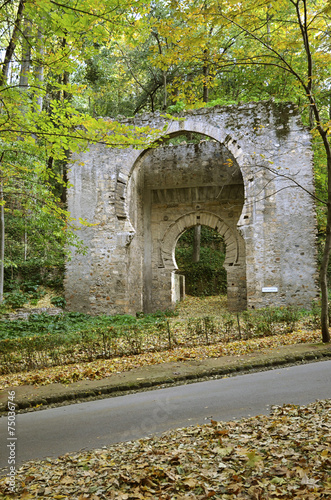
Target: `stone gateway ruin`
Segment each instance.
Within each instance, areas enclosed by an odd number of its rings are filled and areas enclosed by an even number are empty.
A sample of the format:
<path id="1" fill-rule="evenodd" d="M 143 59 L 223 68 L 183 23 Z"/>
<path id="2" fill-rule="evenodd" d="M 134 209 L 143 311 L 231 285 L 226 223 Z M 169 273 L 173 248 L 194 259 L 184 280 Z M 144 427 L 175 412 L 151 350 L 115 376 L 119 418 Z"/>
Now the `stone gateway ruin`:
<path id="1" fill-rule="evenodd" d="M 180 120 L 172 120 L 159 113 L 141 115 L 126 121 L 135 126 L 148 126 L 164 130 L 168 138 L 194 133 L 202 135 L 200 143 L 161 144 L 157 148 L 142 150 L 130 149 L 111 149 L 101 145 L 90 146 L 89 151 L 73 157 L 70 173 L 71 187 L 68 194 L 68 207 L 74 219 L 84 218 L 94 226 L 80 228 L 79 234 L 88 250 L 87 255 L 74 254 L 67 264 L 65 285 L 68 310 L 100 314 L 134 314 L 141 311 L 150 312 L 173 307 L 184 294 L 185 282 L 176 270 L 175 249 L 179 237 L 189 228 L 196 225 L 205 225 L 216 230 L 223 238 L 226 246 L 227 296 L 229 310 L 235 311 L 265 307 L 290 305 L 309 308 L 317 295 L 316 240 L 316 223 L 313 197 L 309 194 L 314 192 L 310 133 L 303 125 L 294 104 L 267 102 L 199 109 L 179 114 Z"/>

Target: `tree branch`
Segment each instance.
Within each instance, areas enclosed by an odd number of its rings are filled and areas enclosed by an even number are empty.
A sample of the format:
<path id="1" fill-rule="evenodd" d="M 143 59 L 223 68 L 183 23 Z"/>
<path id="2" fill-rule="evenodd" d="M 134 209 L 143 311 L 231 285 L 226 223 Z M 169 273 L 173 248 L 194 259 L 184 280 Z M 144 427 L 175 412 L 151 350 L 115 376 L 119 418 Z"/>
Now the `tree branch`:
<path id="1" fill-rule="evenodd" d="M 12 0 L 5 0 L 3 4 L 1 5 L 0 10 L 1 10 L 8 4 L 12 3 Z"/>
<path id="2" fill-rule="evenodd" d="M 328 205 L 326 204 L 328 203 L 318 197 L 313 193 L 301 185 L 301 184 L 291 177 L 285 174 L 283 174 L 267 166 L 261 166 L 262 171 L 263 170 L 267 170 L 277 177 L 281 177 L 292 182 L 298 187 L 300 188 L 308 194 L 314 199 L 324 205 Z M 286 186 L 289 187 L 294 187 L 292 186 Z M 284 189 L 286 188 L 282 188 L 280 189 Z"/>
<path id="3" fill-rule="evenodd" d="M 92 12 L 83 10 L 76 7 L 66 5 L 61 3 L 54 0 L 50 0 L 50 3 L 59 7 L 76 12 L 103 20 L 108 22 L 111 20 L 110 19 L 99 14 L 95 14 Z M 109 11 L 109 13 L 114 11 L 118 9 L 119 5 L 119 3 L 115 8 Z"/>

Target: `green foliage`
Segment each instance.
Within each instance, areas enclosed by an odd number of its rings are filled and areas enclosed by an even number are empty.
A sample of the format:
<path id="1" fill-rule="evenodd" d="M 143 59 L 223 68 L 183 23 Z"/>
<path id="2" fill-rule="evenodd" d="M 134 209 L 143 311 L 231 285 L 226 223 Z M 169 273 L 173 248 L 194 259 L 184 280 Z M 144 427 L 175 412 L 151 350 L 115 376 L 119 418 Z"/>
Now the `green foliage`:
<path id="1" fill-rule="evenodd" d="M 203 338 L 206 344 L 218 342 L 228 342 L 236 340 L 244 340 L 253 337 L 263 337 L 277 334 L 280 330 L 284 333 L 292 332 L 298 321 L 302 316 L 304 312 L 290 307 L 284 308 L 271 308 L 250 311 L 246 311 L 237 314 L 225 313 L 220 317 L 213 317 L 207 316 L 200 318 L 189 319 L 187 327 L 190 338 L 196 341 Z"/>
<path id="2" fill-rule="evenodd" d="M 1 373 L 5 373 L 73 363 L 79 361 L 90 361 L 101 358 L 106 359 L 126 355 L 140 354 L 141 352 L 160 351 L 178 346 L 195 346 L 242 340 L 252 337 L 262 337 L 292 330 L 299 317 L 299 312 L 289 308 L 272 308 L 269 310 L 251 311 L 240 315 L 241 328 L 238 327 L 238 321 L 235 315 L 226 312 L 219 317 L 209 316 L 187 320 L 186 333 L 178 335 L 176 323 L 170 324 L 167 312 L 161 312 L 136 318 L 128 315 L 102 316 L 94 317 L 80 313 L 65 313 L 55 316 L 44 314 L 32 314 L 27 322 L 20 320 L 12 321 L 0 320 L 0 349 Z"/>
<path id="3" fill-rule="evenodd" d="M 220 258 L 216 251 L 209 249 L 201 249 L 201 260 L 197 263 L 187 263 L 180 268 L 179 273 L 185 275 L 185 286 L 187 294 L 195 296 L 201 296 L 216 295 L 226 293 L 227 286 L 226 279 L 227 281 L 226 271 L 222 266 L 224 259 Z M 179 259 L 184 260 L 193 255 L 190 251 L 183 249 L 179 254 Z"/>
<path id="4" fill-rule="evenodd" d="M 74 312 L 59 314 L 61 315 L 51 316 L 45 313 L 39 314 L 31 314 L 28 320 L 18 320 L 14 321 L 4 320 L 0 320 L 0 340 L 53 334 L 59 332 L 66 335 L 88 335 L 96 329 L 102 330 L 106 330 L 110 327 L 116 327 L 120 331 L 128 327 L 141 325 L 146 328 L 164 322 L 168 316 L 176 313 L 168 311 L 143 315 L 140 319 L 130 315 L 120 315 L 108 316 L 104 315 L 98 316 L 91 316 L 86 314 Z M 19 292 L 20 296 L 23 295 L 27 301 L 28 296 Z"/>
<path id="5" fill-rule="evenodd" d="M 144 315 L 141 319 L 126 315 L 104 316 L 94 317 L 80 313 L 66 313 L 55 316 L 50 316 L 46 314 L 32 314 L 28 321 L 19 320 L 13 321 L 4 320 L 0 321 L 0 356 L 3 374 L 7 369 L 16 371 L 71 362 L 75 362 L 76 356 L 87 361 L 99 358 L 106 358 L 131 354 L 138 354 L 144 350 L 149 350 L 147 338 L 151 335 L 155 337 L 159 350 L 173 341 L 169 336 L 167 321 L 168 312 L 159 312 L 151 315 Z"/>
<path id="6" fill-rule="evenodd" d="M 316 208 L 317 222 L 318 236 L 317 240 L 318 252 L 317 258 L 319 267 L 321 263 L 326 233 L 327 219 L 327 204 L 326 206 L 328 187 L 327 189 L 328 182 L 328 178 L 326 160 L 323 145 L 318 136 L 313 132 L 313 142 L 314 164 L 315 184 L 316 196 L 318 199 L 315 206 Z M 328 263 L 328 281 L 331 282 L 331 262 Z"/>
<path id="7" fill-rule="evenodd" d="M 184 110 L 186 106 L 185 102 L 181 101 L 177 101 L 176 104 L 168 106 L 167 110 L 168 110 L 169 113 L 179 113 Z"/>
<path id="8" fill-rule="evenodd" d="M 66 301 L 64 297 L 62 296 L 55 296 L 51 298 L 51 304 L 55 306 L 55 307 L 64 308 L 66 304 Z"/>
<path id="9" fill-rule="evenodd" d="M 30 299 L 38 300 L 45 296 L 46 292 L 42 287 L 32 281 L 28 282 L 25 281 L 21 286 L 21 289 L 28 295 Z"/>
<path id="10" fill-rule="evenodd" d="M 208 103 L 206 103 L 206 107 L 221 106 L 223 106 L 233 104 L 237 104 L 237 102 L 232 99 L 224 97 L 220 97 L 222 98 L 218 98 L 208 101 Z"/>
<path id="11" fill-rule="evenodd" d="M 18 290 L 17 291 L 9 292 L 4 294 L 4 304 L 16 309 L 21 307 L 28 301 L 29 297 L 29 295 L 22 292 L 22 291 Z"/>
<path id="12" fill-rule="evenodd" d="M 42 298 L 46 293 L 44 289 L 37 284 L 33 282 L 26 282 L 21 285 L 20 290 L 17 286 L 17 283 L 12 284 L 12 291 L 6 292 L 4 295 L 4 301 L 3 303 L 5 307 L 9 307 L 15 309 L 23 307 L 27 302 L 34 304 L 36 304 L 40 298 Z"/>
<path id="13" fill-rule="evenodd" d="M 19 283 L 27 267 L 38 266 L 42 275 L 45 268 L 63 266 L 65 255 L 70 247 L 84 254 L 84 249 L 79 239 L 77 229 L 90 221 L 73 221 L 66 210 L 67 164 L 71 152 L 85 151 L 91 143 L 99 142 L 118 147 L 146 147 L 161 134 L 144 127 L 135 130 L 123 124 L 95 117 L 95 106 L 78 110 L 78 100 L 93 97 L 90 89 L 101 79 L 108 80 L 105 93 L 112 87 L 119 74 L 111 78 L 117 63 L 105 64 L 105 58 L 98 60 L 98 50 L 104 50 L 107 56 L 111 46 L 117 35 L 121 39 L 124 33 L 129 38 L 134 32 L 133 25 L 146 9 L 142 2 L 104 0 L 100 1 L 81 0 L 78 7 L 72 2 L 57 4 L 48 0 L 41 2 L 15 1 L 7 3 L 0 11 L 0 25 L 6 29 L 0 30 L 2 52 L 0 78 L 1 105 L 0 122 L 0 137 L 1 203 L 4 207 L 6 235 L 5 258 L 2 262 L 6 270 L 5 281 L 16 279 Z M 73 74 L 77 74 L 83 67 L 84 81 L 74 81 Z M 99 114 L 107 114 L 107 107 L 102 107 Z M 120 81 L 112 97 L 122 86 Z M 99 95 L 100 102 L 105 101 L 104 95 Z"/>
<path id="14" fill-rule="evenodd" d="M 34 281 L 36 285 L 42 282 L 47 268 L 56 267 L 60 268 L 64 266 L 65 250 L 70 245 L 83 254 L 85 250 L 76 233 L 68 228 L 69 214 L 59 206 L 59 201 L 53 196 L 52 187 L 42 174 L 39 182 L 35 182 L 41 172 L 43 155 L 37 156 L 36 152 L 27 155 L 19 150 L 17 145 L 12 145 L 15 147 L 14 151 L 6 150 L 1 163 L 3 178 L 2 176 L 5 204 L 5 249 L 4 270 L 5 278 L 4 289 L 7 290 L 15 280 L 18 286 L 21 281 Z M 5 150 L 10 146 L 4 145 Z"/>
<path id="15" fill-rule="evenodd" d="M 322 0 L 307 4 L 309 48 L 312 54 L 314 75 L 308 75 L 304 49 L 297 12 L 293 2 L 226 2 L 220 10 L 219 2 L 156 2 L 100 0 L 81 0 L 79 9 L 71 2 L 56 5 L 47 0 L 41 2 L 24 2 L 24 17 L 31 20 L 29 39 L 32 55 L 27 77 L 28 89 L 17 86 L 25 41 L 23 26 L 19 26 L 14 52 L 11 57 L 11 82 L 3 75 L 0 86 L 2 107 L 0 120 L 1 142 L 1 178 L 4 194 L 6 235 L 5 272 L 5 292 L 13 294 L 6 299 L 15 307 L 21 305 L 26 292 L 15 290 L 33 273 L 35 284 L 49 284 L 61 290 L 61 276 L 54 272 L 55 268 L 63 269 L 64 249 L 73 246 L 79 251 L 84 252 L 77 236 L 77 222 L 71 220 L 61 196 L 66 188 L 65 169 L 70 151 L 83 151 L 90 142 L 105 142 L 110 146 L 146 147 L 146 129 L 135 132 L 111 120 L 96 120 L 96 116 L 132 115 L 136 112 L 166 109 L 173 113 L 194 107 L 220 105 L 264 99 L 291 100 L 298 104 L 308 125 L 310 112 L 305 97 L 311 93 L 301 88 L 295 74 L 308 85 L 313 82 L 312 94 L 321 112 L 320 125 L 328 129 L 330 61 L 326 50 L 329 19 Z M 226 291 L 226 275 L 221 257 L 209 242 L 201 250 L 201 261 L 196 265 L 190 263 L 190 250 L 183 245 L 177 247 L 176 256 L 180 269 L 186 276 L 187 291 L 193 294 L 219 293 Z M 324 145 L 315 140 L 314 151 L 317 197 L 326 201 L 327 178 Z M 18 1 L 6 2 L 0 12 L 0 22 L 7 28 L 1 31 L 2 54 L 9 45 L 17 13 Z M 319 234 L 319 258 L 326 231 L 326 209 L 324 203 L 316 203 Z M 209 103 L 202 102 L 203 91 L 208 87 Z M 38 66 L 43 63 L 44 79 L 38 79 Z M 39 292 L 37 287 L 28 297 L 36 302 Z M 37 99 L 43 99 L 43 109 L 38 108 Z"/>
<path id="16" fill-rule="evenodd" d="M 225 269 L 223 265 L 225 257 L 223 241 L 220 235 L 215 231 L 205 226 L 201 226 L 201 237 L 200 260 L 196 263 L 192 262 L 193 248 L 193 240 L 194 228 L 189 229 L 183 234 L 178 242 L 176 249 L 176 259 L 179 270 L 178 272 L 185 275 L 185 286 L 187 295 L 200 296 L 217 295 L 222 293 L 226 293 L 227 286 L 226 282 L 227 278 Z M 221 246 L 223 251 L 219 250 Z"/>
<path id="17" fill-rule="evenodd" d="M 293 331 L 297 322 L 302 314 L 302 312 L 295 308 L 289 307 L 282 307 L 278 308 L 272 307 L 265 308 L 256 310 L 244 311 L 241 315 L 244 324 L 244 328 L 246 336 L 272 335 L 276 333 L 276 330 L 279 325 L 284 325 L 285 330 L 289 333 Z"/>

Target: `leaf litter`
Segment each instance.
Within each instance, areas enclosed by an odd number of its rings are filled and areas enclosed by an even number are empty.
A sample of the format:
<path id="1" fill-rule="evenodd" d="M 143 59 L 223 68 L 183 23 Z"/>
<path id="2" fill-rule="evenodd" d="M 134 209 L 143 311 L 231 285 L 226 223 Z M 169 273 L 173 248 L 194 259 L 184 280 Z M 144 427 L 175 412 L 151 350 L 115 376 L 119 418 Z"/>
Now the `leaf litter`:
<path id="1" fill-rule="evenodd" d="M 41 498 L 84 500 L 112 499 L 117 500 L 144 499 L 175 500 L 193 499 L 252 500 L 277 499 L 310 500 L 331 498 L 331 399 L 304 406 L 286 405 L 282 407 L 273 407 L 271 416 L 258 416 L 231 422 L 218 422 L 211 420 L 210 424 L 179 429 L 166 432 L 160 437 L 147 438 L 118 444 L 91 451 L 64 455 L 58 458 L 27 462 L 17 470 L 15 494 L 9 494 L 7 477 L 0 479 L 0 499 L 20 498 L 24 499 Z M 107 360 L 98 360 L 88 363 L 80 363 L 24 373 L 16 373 L 0 377 L 1 386 L 27 384 L 46 384 L 54 382 L 68 383 L 83 379 L 101 378 L 142 366 L 186 359 L 203 359 L 228 355 L 238 356 L 252 352 L 274 349 L 279 346 L 308 342 L 319 342 L 321 332 L 298 329 L 294 332 L 262 338 L 192 347 L 178 347 L 162 352 L 146 353 Z M 220 304 L 213 298 L 203 302 L 190 297 L 181 311 L 182 316 L 194 317 L 214 311 Z"/>
<path id="2" fill-rule="evenodd" d="M 123 500 L 139 499 L 182 500 L 188 499 L 257 500 L 281 499 L 306 500 L 327 499 L 331 497 L 331 399 L 318 401 L 305 406 L 288 405 L 272 407 L 271 416 L 257 416 L 229 422 L 213 421 L 206 425 L 183 428 L 166 432 L 159 437 L 146 438 L 102 448 L 93 451 L 67 454 L 56 459 L 28 462 L 18 469 L 16 479 L 16 494 L 7 494 L 7 478 L 0 479 L 0 499 L 19 498 L 25 499 L 42 498 L 85 500 L 100 500 L 104 499 Z"/>
<path id="3" fill-rule="evenodd" d="M 302 343 L 318 343 L 320 336 L 320 332 L 314 331 L 297 331 L 291 333 L 270 337 L 231 342 L 226 344 L 219 343 L 207 346 L 185 347 L 179 347 L 160 352 L 145 353 L 106 360 L 102 359 L 88 362 L 65 365 L 3 375 L 0 376 L 0 390 L 9 387 L 23 385 L 45 385 L 53 383 L 62 383 L 67 384 L 81 380 L 95 380 L 108 377 L 115 373 L 121 373 L 141 367 L 169 362 L 183 361 L 190 359 L 200 360 L 230 355 L 235 356 L 275 349 L 280 346 L 291 345 Z"/>
<path id="4" fill-rule="evenodd" d="M 80 361 L 77 352 L 75 361 L 68 364 L 11 373 L 0 375 L 0 390 L 9 387 L 24 385 L 47 385 L 53 383 L 61 383 L 68 384 L 82 380 L 96 380 L 108 377 L 115 373 L 120 373 L 146 366 L 192 359 L 199 360 L 224 356 L 239 356 L 256 352 L 262 352 L 282 346 L 306 343 L 320 343 L 320 331 L 316 329 L 308 329 L 298 328 L 292 332 L 281 331 L 275 335 L 256 338 L 237 340 L 230 342 L 219 342 L 208 345 L 189 345 L 186 339 L 186 345 L 174 345 L 170 350 L 143 352 L 139 354 L 118 356 L 110 359 L 96 359 L 92 361 Z M 212 314 L 220 315 L 224 312 L 226 305 L 226 297 L 219 296 L 217 297 L 187 297 L 179 306 L 179 317 L 173 319 L 174 334 L 179 342 L 187 336 L 186 329 L 187 318 L 196 318 Z"/>

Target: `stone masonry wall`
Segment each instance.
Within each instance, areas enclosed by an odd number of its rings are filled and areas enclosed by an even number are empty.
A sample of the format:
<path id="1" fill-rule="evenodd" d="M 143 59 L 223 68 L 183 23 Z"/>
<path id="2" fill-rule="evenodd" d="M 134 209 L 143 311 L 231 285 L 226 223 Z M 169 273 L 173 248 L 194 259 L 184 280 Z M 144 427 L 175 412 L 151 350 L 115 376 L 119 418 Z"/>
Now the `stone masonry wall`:
<path id="1" fill-rule="evenodd" d="M 170 121 L 158 114 L 148 114 L 135 117 L 130 123 L 139 126 L 148 125 L 160 129 L 167 125 L 166 134 L 171 137 L 186 132 L 196 132 L 213 139 L 196 145 L 163 146 L 154 150 L 108 149 L 100 145 L 92 146 L 89 151 L 73 157 L 69 179 L 73 185 L 68 194 L 69 211 L 75 219 L 84 218 L 94 226 L 80 228 L 80 234 L 88 249 L 87 255 L 81 256 L 75 253 L 67 264 L 65 288 L 68 309 L 96 314 L 133 313 L 143 310 L 167 309 L 175 304 L 173 278 L 176 268 L 174 253 L 177 240 L 187 227 L 200 223 L 216 228 L 226 239 L 226 266 L 228 277 L 228 304 L 233 309 L 264 307 L 269 304 L 281 306 L 288 304 L 309 307 L 316 296 L 316 223 L 313 199 L 291 179 L 313 192 L 312 156 L 309 132 L 302 125 L 296 110 L 292 104 L 276 104 L 269 101 L 235 106 L 208 108 L 183 113 L 180 120 Z"/>
<path id="2" fill-rule="evenodd" d="M 144 276 L 150 276 L 144 280 L 144 297 L 148 298 L 143 309 L 151 311 L 163 308 L 165 303 L 172 304 L 176 299 L 172 285 L 172 275 L 177 268 L 175 260 L 175 246 L 181 234 L 192 225 L 205 224 L 218 229 L 222 236 L 231 229 L 235 246 L 241 246 L 241 250 L 234 267 L 226 264 L 228 275 L 228 291 L 229 307 L 236 310 L 246 308 L 245 265 L 244 241 L 236 228 L 244 202 L 244 192 L 243 179 L 237 162 L 221 144 L 215 141 L 201 141 L 200 144 L 182 144 L 178 146 L 161 147 L 150 152 L 139 167 L 144 177 L 145 220 L 149 221 L 144 228 L 145 254 L 151 254 L 146 263 Z M 237 280 L 233 286 L 231 279 L 234 269 L 239 266 L 244 276 L 242 285 L 243 293 L 235 293 L 233 287 L 238 292 Z M 227 244 L 227 263 L 232 254 Z M 147 208 L 146 199 L 150 200 Z M 171 230 L 171 238 L 167 237 Z"/>

